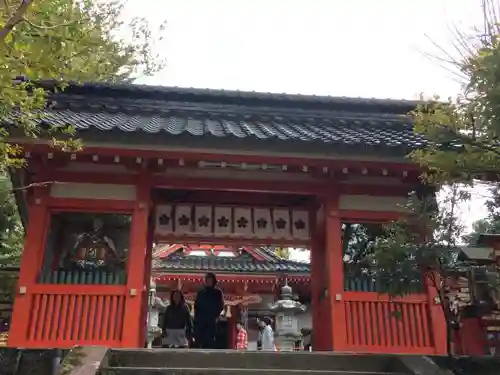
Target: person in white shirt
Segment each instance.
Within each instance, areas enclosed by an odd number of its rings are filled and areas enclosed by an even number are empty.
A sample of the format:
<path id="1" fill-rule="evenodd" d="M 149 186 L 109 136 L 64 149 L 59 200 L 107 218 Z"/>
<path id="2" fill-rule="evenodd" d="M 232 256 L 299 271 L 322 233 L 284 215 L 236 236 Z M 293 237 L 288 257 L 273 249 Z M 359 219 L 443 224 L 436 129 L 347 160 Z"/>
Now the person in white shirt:
<path id="1" fill-rule="evenodd" d="M 271 324 L 271 319 L 267 317 L 263 317 L 265 318 L 259 320 L 259 324 L 262 328 L 262 339 L 261 350 L 264 351 L 276 351 L 276 349 L 274 339 L 274 333 Z"/>
<path id="2" fill-rule="evenodd" d="M 152 343 L 156 337 L 161 336 L 162 331 L 159 325 L 159 313 L 165 311 L 167 305 L 156 294 L 156 284 L 151 280 L 150 284 L 149 301 L 149 309 L 147 317 L 147 348 L 152 348 Z"/>

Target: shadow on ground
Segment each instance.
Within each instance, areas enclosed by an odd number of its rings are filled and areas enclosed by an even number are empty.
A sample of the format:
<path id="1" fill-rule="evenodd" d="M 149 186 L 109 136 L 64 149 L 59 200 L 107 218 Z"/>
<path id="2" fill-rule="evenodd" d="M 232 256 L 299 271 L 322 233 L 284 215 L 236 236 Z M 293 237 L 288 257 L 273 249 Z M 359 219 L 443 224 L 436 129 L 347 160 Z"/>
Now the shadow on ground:
<path id="1" fill-rule="evenodd" d="M 453 370 L 456 375 L 500 375 L 500 357 L 460 357 L 455 359 L 451 365 L 448 358 L 444 357 L 432 357 L 435 363 L 444 369 Z"/>

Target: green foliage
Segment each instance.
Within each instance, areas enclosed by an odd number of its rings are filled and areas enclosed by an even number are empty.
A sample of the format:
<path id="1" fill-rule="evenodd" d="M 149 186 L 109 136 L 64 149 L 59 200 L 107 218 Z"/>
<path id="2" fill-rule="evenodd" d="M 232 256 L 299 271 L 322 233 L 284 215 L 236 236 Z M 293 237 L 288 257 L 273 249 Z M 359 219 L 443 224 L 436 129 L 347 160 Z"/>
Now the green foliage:
<path id="1" fill-rule="evenodd" d="M 271 246 L 273 247 L 268 247 L 268 250 L 271 251 L 276 255 L 281 258 L 285 259 L 289 259 L 290 255 L 290 252 L 288 247 L 281 247 Z"/>
<path id="2" fill-rule="evenodd" d="M 437 96 L 430 102 L 423 102 L 412 113 L 415 133 L 425 136 L 428 142 L 424 147 L 408 155 L 425 168 L 424 181 L 444 188 L 446 193 L 440 209 L 436 209 L 432 196 L 419 201 L 413 197 L 409 203 L 410 216 L 387 227 L 387 236 L 378 236 L 368 254 L 366 262 L 378 282 L 390 286 L 390 295 L 403 295 L 411 292 L 415 283 L 424 275 L 438 290 L 442 300 L 446 301 L 446 279 L 449 274 L 468 272 L 474 265 L 464 264 L 458 261 L 456 241 L 462 236 L 463 228 L 457 217 L 457 203 L 470 198 L 463 186 L 486 174 L 490 177 L 500 176 L 500 29 L 498 18 L 498 3 L 493 1 L 485 1 L 485 30 L 472 37 L 457 31 L 456 44 L 460 50 L 459 59 L 451 62 L 466 80 L 463 93 L 457 98 L 442 103 Z M 495 231 L 500 228 L 499 198 L 491 202 L 489 218 L 475 225 L 478 230 Z M 445 301 L 444 306 L 445 315 L 451 319 L 450 308 Z M 478 234 L 474 234 L 466 239 L 471 243 Z"/>
<path id="3" fill-rule="evenodd" d="M 22 165 L 21 149 L 7 141 L 13 136 L 46 137 L 56 146 L 66 149 L 77 149 L 82 146 L 75 137 L 71 124 L 60 124 L 54 129 L 43 129 L 39 126 L 40 110 L 47 104 L 48 90 L 35 82 L 50 80 L 54 82 L 57 90 L 63 90 L 68 82 L 90 82 L 129 81 L 142 74 L 152 74 L 163 66 L 163 61 L 154 54 L 154 42 L 158 39 L 145 20 L 137 18 L 125 23 L 124 1 L 118 0 L 56 0 L 50 1 L 18 0 L 0 2 L 0 120 L 3 125 L 0 130 L 0 172 L 9 167 Z"/>
<path id="4" fill-rule="evenodd" d="M 0 217 L 0 267 L 11 266 L 18 266 L 22 249 L 24 237 L 24 229 L 21 223 L 9 178 L 5 174 L 0 177 L 0 208 L 1 212 Z"/>
<path id="5" fill-rule="evenodd" d="M 437 288 L 441 287 L 446 274 L 458 265 L 456 240 L 463 229 L 459 222 L 457 215 L 457 205 L 459 204 L 461 191 L 455 185 L 444 198 L 440 209 L 436 210 L 434 197 L 425 197 L 422 201 L 414 197 L 409 200 L 407 209 L 410 214 L 399 221 L 392 223 L 386 227 L 388 235 L 380 238 L 376 244 L 371 258 L 372 268 L 376 270 L 375 276 L 381 283 L 390 286 L 389 293 L 393 295 L 404 295 L 412 292 L 416 284 L 420 283 L 423 277 L 429 278 Z"/>
<path id="6" fill-rule="evenodd" d="M 393 296 L 402 296 L 412 293 L 423 279 L 436 290 L 447 325 L 448 353 L 452 354 L 451 349 L 452 331 L 457 328 L 462 315 L 471 311 L 479 315 L 489 312 L 494 307 L 493 290 L 498 288 L 497 277 L 489 279 L 491 271 L 489 266 L 476 264 L 467 260 L 462 260 L 459 256 L 461 251 L 456 242 L 463 231 L 457 208 L 461 201 L 468 198 L 468 193 L 460 186 L 456 184 L 444 188 L 444 193 L 438 210 L 433 196 L 424 197 L 420 200 L 413 197 L 409 201 L 407 209 L 409 213 L 406 217 L 385 227 L 388 235 L 377 240 L 370 259 L 373 276 L 377 282 L 388 286 L 388 293 Z M 449 281 L 460 277 L 468 280 L 470 288 L 477 285 L 477 275 L 484 275 L 483 282 L 488 286 L 480 295 L 476 295 L 471 302 L 459 300 Z"/>
<path id="7" fill-rule="evenodd" d="M 127 21 L 125 11 L 126 0 L 59 0 L 45 1 L 23 0 L 0 1 L 0 176 L 0 210 L 0 266 L 17 263 L 23 235 L 9 182 L 5 177 L 7 169 L 24 167 L 22 148 L 14 143 L 15 137 L 44 138 L 54 146 L 67 151 L 80 149 L 82 145 L 70 124 L 59 124 L 52 128 L 41 127 L 39 123 L 43 120 L 42 109 L 51 104 L 50 95 L 54 92 L 64 90 L 68 82 L 130 82 L 137 77 L 154 73 L 164 66 L 163 58 L 155 54 L 155 42 L 161 40 L 162 24 L 159 31 L 153 31 L 145 19 L 135 18 Z M 39 85 L 45 81 L 51 81 L 53 85 Z"/>
<path id="8" fill-rule="evenodd" d="M 488 211 L 488 215 L 486 218 L 476 221 L 473 225 L 473 229 L 471 233 L 464 236 L 463 238 L 464 242 L 470 246 L 474 246 L 478 245 L 478 241 L 479 235 L 484 234 L 500 234 L 500 187 L 497 185 L 492 185 L 490 188 L 491 197 L 487 200 L 486 204 Z"/>
<path id="9" fill-rule="evenodd" d="M 500 157 L 500 147 L 495 139 L 498 135 L 496 129 L 491 129 L 481 117 L 482 115 L 476 107 L 480 104 L 473 103 L 476 99 L 461 99 L 460 101 L 444 103 L 434 102 L 421 105 L 413 112 L 414 124 L 414 129 L 416 133 L 423 135 L 429 140 L 427 147 L 412 152 L 410 157 L 428 170 L 423 175 L 429 183 L 444 183 L 452 181 L 471 182 L 475 178 L 481 178 L 485 175 L 495 175 L 500 172 L 498 161 Z"/>
<path id="10" fill-rule="evenodd" d="M 342 224 L 342 237 L 343 255 L 346 266 L 346 271 L 350 274 L 355 274 L 366 271 L 370 266 L 370 257 L 373 253 L 374 249 L 379 237 L 388 235 L 382 224 L 376 223 L 367 223 L 363 224 L 346 222 Z"/>
<path id="11" fill-rule="evenodd" d="M 438 209 L 428 203 L 430 196 L 420 201 L 412 198 L 409 207 L 411 214 L 403 220 L 386 228 L 391 235 L 378 242 L 372 260 L 378 276 L 384 279 L 392 288 L 391 294 L 399 295 L 408 293 L 415 276 L 424 275 L 438 290 L 447 322 L 456 321 L 458 312 L 454 309 L 448 295 L 447 277 L 454 274 L 469 275 L 477 266 L 459 261 L 456 242 L 462 236 L 463 228 L 457 216 L 457 206 L 461 201 L 470 199 L 470 194 L 463 188 L 483 176 L 498 178 L 500 174 L 500 28 L 498 20 L 498 1 L 486 0 L 482 3 L 485 28 L 474 35 L 469 35 L 456 30 L 455 45 L 459 58 L 454 60 L 446 51 L 446 58 L 465 80 L 463 93 L 456 98 L 442 103 L 437 96 L 430 102 L 423 102 L 412 113 L 415 133 L 425 136 L 428 142 L 424 147 L 412 153 L 408 156 L 424 167 L 423 179 L 427 183 L 442 187 L 445 196 Z M 475 225 L 477 230 L 492 230 L 500 216 L 491 212 L 497 210 L 500 199 L 490 207 L 490 218 Z M 465 239 L 470 243 L 477 237 L 477 233 Z"/>
<path id="12" fill-rule="evenodd" d="M 426 147 L 411 154 L 412 158 L 429 169 L 427 176 L 430 180 L 439 182 L 460 181 L 469 182 L 485 173 L 497 177 L 500 170 L 500 47 L 499 41 L 500 25 L 498 18 L 500 7 L 499 2 L 494 0 L 486 0 L 483 5 L 485 30 L 477 31 L 477 35 L 468 35 L 457 31 L 456 44 L 460 57 L 450 62 L 459 71 L 465 80 L 463 93 L 454 100 L 450 99 L 445 103 L 436 101 L 419 106 L 412 114 L 415 122 L 415 132 L 425 135 L 430 142 Z"/>
<path id="13" fill-rule="evenodd" d="M 484 234 L 495 233 L 491 231 L 496 224 L 497 223 L 490 222 L 489 218 L 485 218 L 477 221 L 472 224 L 472 231 L 469 233 L 463 236 L 463 241 L 465 245 L 472 247 L 478 245 L 479 235 Z"/>

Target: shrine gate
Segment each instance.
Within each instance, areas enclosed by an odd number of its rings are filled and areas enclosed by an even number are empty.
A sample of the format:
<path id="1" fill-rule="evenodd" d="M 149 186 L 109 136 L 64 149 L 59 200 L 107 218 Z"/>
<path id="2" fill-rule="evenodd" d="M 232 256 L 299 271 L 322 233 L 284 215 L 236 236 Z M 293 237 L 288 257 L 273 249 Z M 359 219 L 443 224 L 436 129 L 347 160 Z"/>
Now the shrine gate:
<path id="1" fill-rule="evenodd" d="M 423 139 L 413 133 L 408 113 L 417 103 L 403 101 L 264 94 L 145 86 L 88 84 L 71 86 L 53 97 L 54 106 L 46 110 L 39 126 L 74 125 L 85 146 L 78 153 L 64 153 L 51 148 L 49 139 L 28 140 L 22 137 L 14 141 L 24 145 L 28 167 L 16 170 L 12 176 L 20 209 L 27 231 L 8 345 L 27 348 L 68 348 L 77 344 L 117 347 L 142 347 L 144 342 L 146 305 L 153 242 L 225 244 L 250 246 L 273 245 L 310 248 L 314 349 L 357 352 L 445 354 L 445 322 L 432 290 L 425 286 L 421 293 L 392 301 L 367 281 L 348 278 L 344 270 L 341 223 L 383 223 L 399 218 L 408 193 L 418 188 L 420 169 L 404 157 L 408 152 L 422 145 Z"/>

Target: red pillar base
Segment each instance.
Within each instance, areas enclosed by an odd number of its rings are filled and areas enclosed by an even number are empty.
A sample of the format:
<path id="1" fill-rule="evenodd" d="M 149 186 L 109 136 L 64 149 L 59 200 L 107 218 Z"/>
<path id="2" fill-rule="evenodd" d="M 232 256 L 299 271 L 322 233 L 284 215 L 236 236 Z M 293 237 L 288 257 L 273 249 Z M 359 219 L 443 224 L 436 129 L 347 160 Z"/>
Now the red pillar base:
<path id="1" fill-rule="evenodd" d="M 464 318 L 461 323 L 461 326 L 457 336 L 457 349 L 461 355 L 478 356 L 484 356 L 486 345 L 486 338 L 485 331 L 480 318 Z"/>

